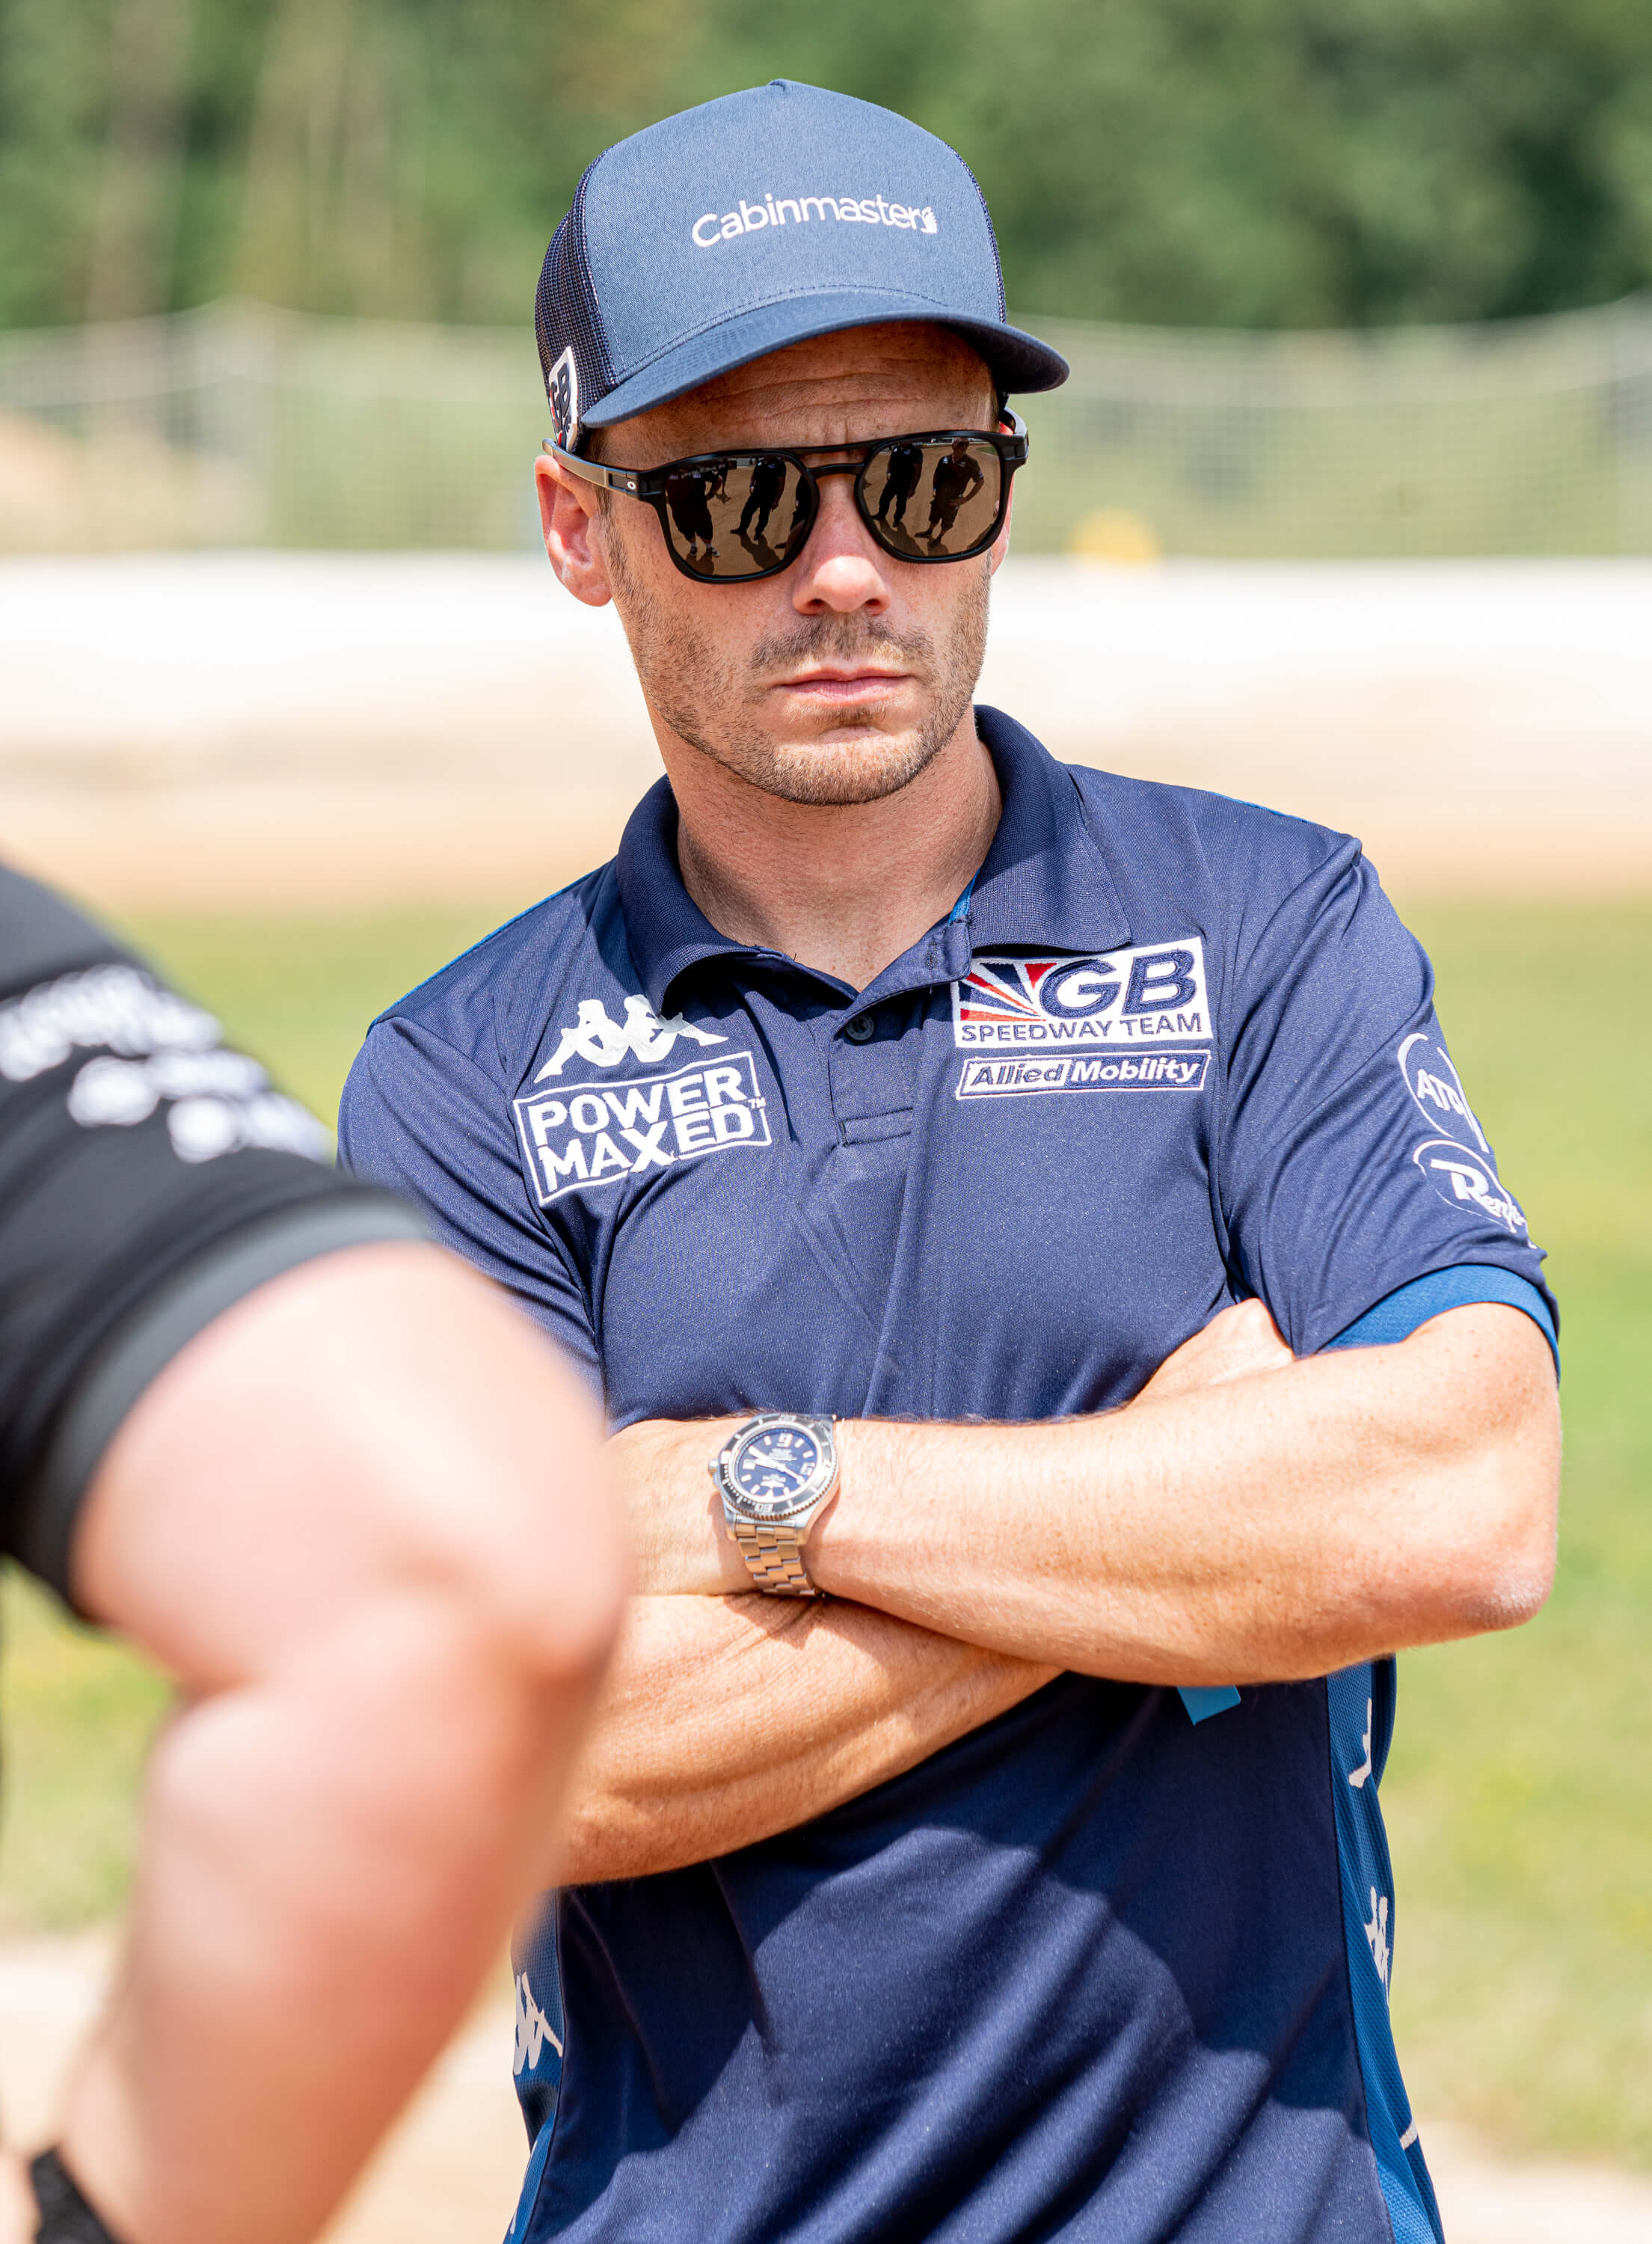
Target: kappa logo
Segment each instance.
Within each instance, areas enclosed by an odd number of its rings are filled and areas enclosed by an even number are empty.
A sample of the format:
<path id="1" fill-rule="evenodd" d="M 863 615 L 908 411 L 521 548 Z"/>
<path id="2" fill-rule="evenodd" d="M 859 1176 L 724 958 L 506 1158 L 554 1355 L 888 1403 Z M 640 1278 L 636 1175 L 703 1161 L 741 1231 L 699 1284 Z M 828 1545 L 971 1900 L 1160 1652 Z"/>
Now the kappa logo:
<path id="1" fill-rule="evenodd" d="M 517 1974 L 515 1991 L 515 2037 L 512 2072 L 516 2076 L 537 2069 L 545 2045 L 551 2046 L 559 2060 L 563 2053 L 563 2042 L 555 2032 L 546 2015 L 534 1997 L 527 1972 Z"/>
<path id="2" fill-rule="evenodd" d="M 1364 1758 L 1359 1766 L 1348 1774 L 1347 1781 L 1351 1788 L 1362 1789 L 1373 1774 L 1372 1747 L 1373 1701 L 1367 1698 L 1365 1728 L 1361 1739 Z"/>
<path id="3" fill-rule="evenodd" d="M 610 1069 L 629 1056 L 650 1064 L 668 1057 L 679 1037 L 685 1037 L 703 1046 L 717 1046 L 728 1040 L 677 1016 L 661 1022 L 644 996 L 632 995 L 624 999 L 624 1022 L 616 1024 L 599 999 L 580 1000 L 575 1025 L 563 1027 L 556 1053 L 537 1072 L 536 1082 L 560 1075 L 568 1059 L 577 1054 L 590 1064 Z"/>
<path id="4" fill-rule="evenodd" d="M 1442 1199 L 1460 1209 L 1472 1208 L 1515 1235 L 1525 1234 L 1526 1223 L 1521 1211 L 1502 1185 L 1490 1162 L 1470 1155 L 1455 1139 L 1435 1139 L 1415 1148 L 1413 1159 Z"/>
<path id="5" fill-rule="evenodd" d="M 757 1084 L 754 1058 L 749 1052 L 735 1051 L 715 1062 L 703 1061 L 666 1074 L 615 1085 L 588 1082 L 535 1093 L 514 1102 L 522 1142 L 541 1205 L 547 1205 L 570 1191 L 614 1183 L 722 1152 L 771 1145 L 765 1101 Z"/>
<path id="6" fill-rule="evenodd" d="M 1405 1038 L 1396 1054 L 1402 1075 L 1417 1106 L 1432 1127 L 1443 1131 L 1489 1161 L 1492 1152 L 1466 1097 L 1451 1058 L 1439 1037 L 1419 1031 Z"/>
<path id="7" fill-rule="evenodd" d="M 1371 1916 L 1364 1929 L 1377 1974 L 1386 1993 L 1389 1988 L 1392 1956 L 1389 1929 L 1390 1901 L 1373 1886 L 1368 1889 Z"/>
<path id="8" fill-rule="evenodd" d="M 968 975 L 953 985 L 954 1041 L 959 1047 L 1003 1050 L 1080 1045 L 1123 1047 L 1209 1041 L 1212 1034 L 1202 940 L 1190 936 L 1172 942 L 1098 954 L 1063 954 L 1027 957 L 978 953 Z"/>

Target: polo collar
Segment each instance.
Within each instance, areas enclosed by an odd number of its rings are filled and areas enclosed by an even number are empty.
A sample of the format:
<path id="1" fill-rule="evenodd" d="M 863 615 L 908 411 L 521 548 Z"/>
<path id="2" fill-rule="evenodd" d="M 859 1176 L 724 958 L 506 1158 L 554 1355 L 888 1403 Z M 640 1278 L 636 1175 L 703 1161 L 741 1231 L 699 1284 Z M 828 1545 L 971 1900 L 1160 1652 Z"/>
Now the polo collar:
<path id="1" fill-rule="evenodd" d="M 1028 730 L 1001 712 L 979 706 L 976 729 L 993 756 L 1004 800 L 1001 820 L 968 896 L 968 916 L 972 950 L 1003 943 L 1076 952 L 1106 951 L 1129 940 L 1128 918 L 1098 836 L 1091 831 L 1075 778 Z"/>
<path id="2" fill-rule="evenodd" d="M 867 999 L 920 979 L 955 978 L 967 970 L 972 952 L 997 944 L 1081 952 L 1108 950 L 1129 940 L 1129 923 L 1098 836 L 1092 833 L 1073 776 L 1027 730 L 1001 713 L 982 706 L 976 710 L 977 730 L 994 759 L 1003 798 L 1001 816 L 983 863 L 954 912 L 863 994 Z M 678 810 L 668 781 L 661 778 L 643 799 L 627 822 L 618 852 L 616 873 L 630 947 L 650 1004 L 664 1017 L 673 985 L 689 970 L 712 957 L 777 960 L 779 955 L 720 935 L 701 912 L 683 884 L 677 855 Z"/>
<path id="3" fill-rule="evenodd" d="M 682 882 L 677 851 L 678 811 L 668 780 L 662 777 L 645 794 L 625 824 L 617 860 L 617 884 L 630 949 L 654 1012 L 664 1017 L 671 985 L 688 970 L 711 957 L 759 956 L 766 954 L 725 936 L 705 918 Z"/>

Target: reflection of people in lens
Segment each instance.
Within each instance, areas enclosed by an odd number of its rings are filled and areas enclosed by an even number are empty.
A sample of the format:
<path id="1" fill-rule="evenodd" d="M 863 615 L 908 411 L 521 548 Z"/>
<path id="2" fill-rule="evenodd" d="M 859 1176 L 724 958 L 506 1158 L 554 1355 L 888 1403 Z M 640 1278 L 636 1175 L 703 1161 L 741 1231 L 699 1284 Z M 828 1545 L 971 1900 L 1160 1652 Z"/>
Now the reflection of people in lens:
<path id="1" fill-rule="evenodd" d="M 907 507 L 920 479 L 923 463 L 921 448 L 910 443 L 895 445 L 886 456 L 886 477 L 873 518 L 883 524 L 893 503 L 893 515 L 887 517 L 890 527 L 902 526 Z"/>
<path id="2" fill-rule="evenodd" d="M 687 558 L 694 564 L 717 558 L 709 502 L 725 481 L 725 474 L 712 475 L 703 470 L 683 470 L 668 476 L 666 483 L 666 500 L 671 514 L 688 547 Z M 705 555 L 696 550 L 703 542 Z"/>
<path id="3" fill-rule="evenodd" d="M 791 551 L 796 545 L 800 535 L 806 530 L 812 515 L 813 504 L 810 483 L 800 476 L 798 480 L 792 519 L 786 533 L 786 551 Z"/>
<path id="4" fill-rule="evenodd" d="M 949 452 L 938 464 L 934 471 L 926 539 L 932 547 L 939 545 L 949 536 L 961 507 L 984 483 L 983 472 L 969 451 L 968 439 L 961 436 L 954 439 Z"/>
<path id="5" fill-rule="evenodd" d="M 737 534 L 745 541 L 749 525 L 754 525 L 752 542 L 765 544 L 768 522 L 783 492 L 786 477 L 786 463 L 775 456 L 764 456 L 752 469 L 746 501 L 740 517 Z"/>

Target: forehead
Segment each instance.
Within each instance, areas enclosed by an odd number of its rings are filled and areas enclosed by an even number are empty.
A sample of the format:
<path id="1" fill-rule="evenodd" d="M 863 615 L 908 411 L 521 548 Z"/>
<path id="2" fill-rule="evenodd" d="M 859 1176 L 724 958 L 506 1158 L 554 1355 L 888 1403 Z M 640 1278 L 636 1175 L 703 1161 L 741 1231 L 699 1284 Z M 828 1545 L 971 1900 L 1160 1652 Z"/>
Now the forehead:
<path id="1" fill-rule="evenodd" d="M 936 427 L 993 425 L 995 393 L 986 363 L 971 346 L 945 327 L 926 322 L 901 322 L 854 328 L 797 343 L 762 357 L 651 411 L 603 430 L 603 456 L 641 467 L 704 449 L 764 443 L 829 443 Z"/>

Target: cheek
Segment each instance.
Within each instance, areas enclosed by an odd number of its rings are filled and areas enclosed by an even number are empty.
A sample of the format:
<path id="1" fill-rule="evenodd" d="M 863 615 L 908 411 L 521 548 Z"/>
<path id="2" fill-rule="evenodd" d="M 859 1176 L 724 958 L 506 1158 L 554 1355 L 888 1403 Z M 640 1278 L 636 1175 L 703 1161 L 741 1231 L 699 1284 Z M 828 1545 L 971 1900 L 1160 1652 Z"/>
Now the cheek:
<path id="1" fill-rule="evenodd" d="M 986 555 L 974 560 L 943 567 L 907 569 L 905 611 L 939 649 L 968 640 L 984 631 L 990 572 Z"/>

